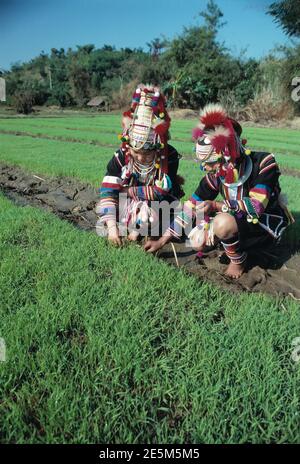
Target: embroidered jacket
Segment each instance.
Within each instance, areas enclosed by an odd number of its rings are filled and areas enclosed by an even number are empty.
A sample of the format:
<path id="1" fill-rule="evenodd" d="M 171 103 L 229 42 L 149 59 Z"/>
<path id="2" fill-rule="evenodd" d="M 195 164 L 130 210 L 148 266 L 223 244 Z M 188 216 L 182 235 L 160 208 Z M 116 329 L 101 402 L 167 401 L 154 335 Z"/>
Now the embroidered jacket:
<path id="1" fill-rule="evenodd" d="M 134 172 L 130 172 L 126 164 L 124 152 L 120 149 L 116 152 L 114 156 L 107 165 L 107 172 L 99 189 L 100 197 L 99 213 L 103 223 L 109 220 L 113 220 L 117 217 L 118 207 L 118 198 L 120 193 L 127 192 L 127 195 L 134 200 L 149 201 L 153 200 L 160 201 L 165 200 L 169 202 L 175 201 L 184 195 L 178 182 L 177 174 L 180 156 L 174 147 L 168 144 L 168 173 L 164 180 L 163 186 L 157 181 L 159 177 L 159 169 L 154 169 L 149 177 L 144 179 Z"/>
<path id="2" fill-rule="evenodd" d="M 189 199 L 184 205 L 183 211 L 177 215 L 169 230 L 174 237 L 180 238 L 188 224 L 193 220 L 196 214 L 196 205 L 206 200 L 215 200 L 220 193 L 223 198 L 224 203 L 239 216 L 244 216 L 257 217 L 260 225 L 276 238 L 280 235 L 281 226 L 287 223 L 288 219 L 284 210 L 279 201 L 280 190 L 279 181 L 280 171 L 273 154 L 257 152 L 252 152 L 250 156 L 245 157 L 240 166 L 239 178 L 242 180 L 244 175 L 245 182 L 232 188 L 232 186 L 227 186 L 222 178 L 218 177 L 214 174 L 209 173 L 201 179 L 198 187 Z"/>

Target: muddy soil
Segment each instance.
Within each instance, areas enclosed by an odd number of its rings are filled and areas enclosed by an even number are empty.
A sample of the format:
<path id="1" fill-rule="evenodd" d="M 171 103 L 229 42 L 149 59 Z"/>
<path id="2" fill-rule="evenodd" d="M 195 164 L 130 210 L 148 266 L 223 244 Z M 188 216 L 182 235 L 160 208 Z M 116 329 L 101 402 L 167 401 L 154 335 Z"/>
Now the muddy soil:
<path id="1" fill-rule="evenodd" d="M 59 177 L 47 177 L 27 172 L 16 166 L 11 166 L 2 163 L 0 166 L 0 188 L 6 196 L 21 206 L 29 205 L 41 207 L 58 215 L 60 218 L 65 219 L 85 230 L 95 230 L 95 225 L 97 220 L 97 216 L 94 210 L 97 200 L 97 194 L 95 189 L 88 184 L 80 183 L 71 178 Z"/>
<path id="2" fill-rule="evenodd" d="M 156 255 L 171 264 L 182 268 L 203 280 L 211 281 L 228 290 L 235 291 L 261 292 L 278 296 L 289 296 L 300 301 L 300 265 L 299 242 L 294 236 L 292 248 L 289 239 L 290 233 L 279 244 L 271 249 L 258 250 L 250 256 L 247 272 L 238 281 L 234 281 L 224 276 L 224 271 L 227 265 L 226 258 L 221 248 L 213 250 L 205 254 L 203 258 L 198 259 L 194 251 L 181 243 L 174 244 L 177 257 L 177 263 L 171 244 L 169 244 Z M 20 206 L 30 205 L 46 209 L 60 217 L 71 222 L 81 229 L 94 232 L 97 219 L 95 208 L 97 201 L 97 191 L 88 184 L 81 183 L 72 178 L 58 177 L 50 177 L 27 172 L 18 167 L 0 163 L 0 188 L 5 195 Z"/>

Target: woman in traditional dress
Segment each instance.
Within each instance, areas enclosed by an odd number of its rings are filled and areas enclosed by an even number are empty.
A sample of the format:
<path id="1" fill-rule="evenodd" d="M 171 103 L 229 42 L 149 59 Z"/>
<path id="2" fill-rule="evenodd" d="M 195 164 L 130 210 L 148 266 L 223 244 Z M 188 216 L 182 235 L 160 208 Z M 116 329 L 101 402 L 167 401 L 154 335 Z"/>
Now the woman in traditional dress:
<path id="1" fill-rule="evenodd" d="M 97 224 L 98 235 L 107 235 L 109 241 L 118 246 L 122 245 L 122 236 L 131 241 L 136 241 L 140 235 L 148 235 L 150 226 L 162 232 L 170 225 L 170 216 L 166 225 L 159 224 L 159 212 L 153 205 L 165 201 L 172 203 L 180 198 L 183 194 L 181 187 L 182 180 L 177 174 L 180 156 L 174 148 L 168 144 L 170 123 L 170 118 L 167 111 L 165 98 L 158 87 L 146 86 L 140 84 L 134 93 L 131 107 L 128 112 L 123 113 L 123 132 L 120 137 L 122 144 L 108 164 L 106 173 L 100 189 L 100 199 L 96 210 L 100 218 Z"/>
<path id="2" fill-rule="evenodd" d="M 280 239 L 285 229 L 293 220 L 283 200 L 279 183 L 280 170 L 273 154 L 262 152 L 255 152 L 245 148 L 246 140 L 241 140 L 242 128 L 238 122 L 230 118 L 221 106 L 211 104 L 204 108 L 200 116 L 200 125 L 194 130 L 193 135 L 196 142 L 196 154 L 206 175 L 201 180 L 193 195 L 184 205 L 183 211 L 175 217 L 174 222 L 158 241 L 148 240 L 145 245 L 145 251 L 153 252 L 159 249 L 174 238 L 182 238 L 188 227 L 196 226 L 187 234 L 193 248 L 201 251 L 204 247 L 213 245 L 216 240 L 221 241 L 225 252 L 230 261 L 226 274 L 233 278 L 239 278 L 245 270 L 247 256 L 255 249 L 259 247 L 273 244 Z M 216 200 L 219 194 L 222 198 L 221 202 Z"/>

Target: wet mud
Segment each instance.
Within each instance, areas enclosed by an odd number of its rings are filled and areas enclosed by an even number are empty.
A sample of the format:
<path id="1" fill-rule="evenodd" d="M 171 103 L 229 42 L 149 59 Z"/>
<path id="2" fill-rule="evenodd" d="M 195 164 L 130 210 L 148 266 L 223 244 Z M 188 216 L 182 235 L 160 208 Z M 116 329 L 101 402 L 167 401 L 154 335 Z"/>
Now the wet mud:
<path id="1" fill-rule="evenodd" d="M 233 280 L 223 275 L 227 265 L 226 257 L 221 248 L 214 249 L 208 252 L 200 259 L 196 257 L 196 252 L 189 248 L 183 243 L 174 243 L 174 247 L 170 244 L 166 245 L 156 256 L 172 265 L 177 266 L 196 276 L 201 280 L 210 281 L 225 289 L 236 292 L 261 292 L 277 296 L 287 296 L 300 301 L 300 241 L 293 231 L 289 231 L 278 245 L 269 249 L 256 250 L 249 258 L 246 272 L 239 280 Z M 98 218 L 95 212 L 95 207 L 98 200 L 97 190 L 90 185 L 80 182 L 73 178 L 59 177 L 50 177 L 28 172 L 17 166 L 12 166 L 5 163 L 0 163 L 0 189 L 6 196 L 20 206 L 29 205 L 45 209 L 55 214 L 62 219 L 72 222 L 75 226 L 87 231 L 96 232 L 95 226 Z"/>

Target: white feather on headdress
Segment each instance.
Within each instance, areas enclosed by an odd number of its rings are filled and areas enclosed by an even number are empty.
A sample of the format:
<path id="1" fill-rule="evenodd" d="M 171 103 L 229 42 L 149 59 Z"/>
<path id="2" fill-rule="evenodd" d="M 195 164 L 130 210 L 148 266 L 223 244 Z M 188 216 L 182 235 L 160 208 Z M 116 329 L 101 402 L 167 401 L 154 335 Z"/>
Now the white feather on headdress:
<path id="1" fill-rule="evenodd" d="M 213 127 L 221 125 L 225 125 L 224 124 L 228 118 L 227 114 L 224 108 L 219 104 L 208 104 L 208 105 L 204 107 L 202 111 L 200 113 L 200 121 L 206 128 Z"/>
<path id="2" fill-rule="evenodd" d="M 221 104 L 217 104 L 209 103 L 211 104 L 207 104 L 200 112 L 200 118 L 207 115 L 211 113 L 220 113 L 224 115 L 224 117 L 227 117 L 227 115 L 226 111 Z"/>
<path id="3" fill-rule="evenodd" d="M 207 137 L 209 138 L 212 143 L 217 137 L 222 136 L 226 138 L 228 138 L 230 137 L 230 133 L 229 129 L 228 129 L 223 126 L 218 126 L 214 129 L 216 130 L 210 130 L 206 132 Z"/>

